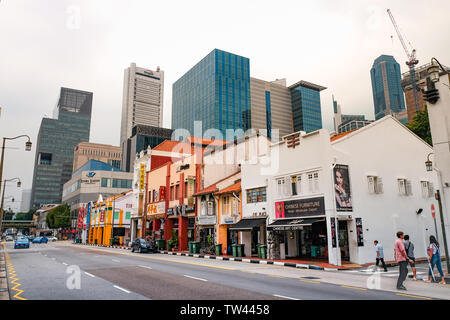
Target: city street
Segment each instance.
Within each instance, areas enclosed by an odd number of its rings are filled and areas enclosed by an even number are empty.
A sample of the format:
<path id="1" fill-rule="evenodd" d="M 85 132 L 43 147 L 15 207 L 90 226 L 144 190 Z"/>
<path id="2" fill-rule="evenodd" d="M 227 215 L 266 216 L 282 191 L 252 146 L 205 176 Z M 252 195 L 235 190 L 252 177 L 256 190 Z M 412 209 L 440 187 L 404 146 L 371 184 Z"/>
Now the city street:
<path id="1" fill-rule="evenodd" d="M 389 288 L 392 278 L 381 277 L 381 290 L 370 290 L 364 285 L 368 276 L 355 273 L 349 273 L 298 269 L 272 265 L 257 265 L 246 263 L 191 258 L 158 254 L 146 254 L 132 253 L 128 250 L 77 245 L 65 241 L 45 244 L 32 244 L 30 249 L 14 249 L 11 242 L 5 243 L 10 296 L 12 300 L 171 300 L 273 300 L 277 299 L 292 300 L 322 299 L 365 300 L 392 300 L 445 298 L 450 296 L 450 286 L 438 286 L 434 284 L 414 283 L 407 281 L 406 286 L 412 290 L 399 292 Z M 433 288 L 434 291 L 427 291 L 419 295 L 412 285 Z M 79 270 L 79 279 L 75 278 L 74 270 Z"/>

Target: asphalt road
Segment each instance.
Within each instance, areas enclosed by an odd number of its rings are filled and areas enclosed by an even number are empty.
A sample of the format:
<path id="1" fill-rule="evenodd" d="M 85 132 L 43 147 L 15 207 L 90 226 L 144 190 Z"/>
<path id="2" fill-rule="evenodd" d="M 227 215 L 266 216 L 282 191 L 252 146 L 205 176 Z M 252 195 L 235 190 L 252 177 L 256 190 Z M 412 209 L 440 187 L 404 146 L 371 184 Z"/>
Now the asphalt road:
<path id="1" fill-rule="evenodd" d="M 8 275 L 11 299 L 44 300 L 140 300 L 150 299 L 155 300 L 273 300 L 277 299 L 290 300 L 396 300 L 415 299 L 410 296 L 399 296 L 392 292 L 325 283 L 320 282 L 310 277 L 295 279 L 285 277 L 281 274 L 265 274 L 249 271 L 258 268 L 274 268 L 266 265 L 251 265 L 251 270 L 243 263 L 196 259 L 187 257 L 174 257 L 158 254 L 141 254 L 119 249 L 111 249 L 74 245 L 67 243 L 35 244 L 29 249 L 13 249 L 12 243 L 6 243 L 7 258 L 9 262 Z"/>

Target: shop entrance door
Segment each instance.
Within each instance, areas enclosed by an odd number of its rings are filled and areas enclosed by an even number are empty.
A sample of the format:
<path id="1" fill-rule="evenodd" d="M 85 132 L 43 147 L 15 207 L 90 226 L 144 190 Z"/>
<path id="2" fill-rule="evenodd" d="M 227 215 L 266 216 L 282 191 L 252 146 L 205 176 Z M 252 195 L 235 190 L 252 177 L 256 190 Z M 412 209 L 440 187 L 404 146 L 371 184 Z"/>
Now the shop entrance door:
<path id="1" fill-rule="evenodd" d="M 339 245 L 341 253 L 341 261 L 350 261 L 349 251 L 349 247 L 348 226 L 348 221 L 338 221 L 338 225 L 339 233 L 338 238 L 339 236 Z"/>
<path id="2" fill-rule="evenodd" d="M 258 255 L 257 246 L 259 242 L 260 237 L 260 233 L 259 229 L 255 229 L 255 227 L 251 232 L 251 252 L 252 256 L 256 256 Z"/>

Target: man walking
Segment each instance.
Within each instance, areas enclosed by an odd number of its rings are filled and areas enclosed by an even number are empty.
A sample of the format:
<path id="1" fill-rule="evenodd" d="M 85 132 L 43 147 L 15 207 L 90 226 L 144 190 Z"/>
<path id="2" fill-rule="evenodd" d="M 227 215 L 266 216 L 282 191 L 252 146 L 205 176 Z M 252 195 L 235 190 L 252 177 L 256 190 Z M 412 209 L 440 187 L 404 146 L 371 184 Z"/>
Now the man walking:
<path id="1" fill-rule="evenodd" d="M 376 259 L 376 266 L 378 267 L 380 260 L 382 264 L 382 265 L 384 269 L 384 273 L 388 271 L 384 261 L 384 255 L 383 246 L 376 240 L 375 239 L 374 243 L 376 251 L 377 256 Z"/>
<path id="2" fill-rule="evenodd" d="M 416 271 L 415 262 L 414 249 L 414 245 L 413 243 L 409 241 L 409 235 L 405 235 L 404 238 L 404 242 L 405 250 L 407 254 L 407 258 L 411 261 L 412 259 L 412 262 L 409 262 L 413 273 L 413 281 L 416 281 Z"/>
<path id="3" fill-rule="evenodd" d="M 397 239 L 395 242 L 394 251 L 395 259 L 399 266 L 399 275 L 397 283 L 397 289 L 400 290 L 406 290 L 406 288 L 402 285 L 405 280 L 407 276 L 408 271 L 407 270 L 407 264 L 408 262 L 407 255 L 403 241 L 404 236 L 403 232 L 399 231 L 396 235 L 397 235 Z M 412 264 L 412 260 L 408 260 L 411 262 Z"/>

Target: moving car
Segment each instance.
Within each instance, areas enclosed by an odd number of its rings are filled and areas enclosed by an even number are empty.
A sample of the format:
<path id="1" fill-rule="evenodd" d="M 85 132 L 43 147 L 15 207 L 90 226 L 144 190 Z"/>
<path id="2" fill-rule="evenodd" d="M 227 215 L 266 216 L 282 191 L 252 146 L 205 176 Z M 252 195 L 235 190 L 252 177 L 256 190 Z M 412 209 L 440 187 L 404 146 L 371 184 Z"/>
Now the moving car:
<path id="1" fill-rule="evenodd" d="M 30 241 L 34 239 L 36 237 L 33 235 L 28 235 L 27 237 Z"/>
<path id="2" fill-rule="evenodd" d="M 48 242 L 48 238 L 44 237 L 37 237 L 31 241 L 33 242 L 31 243 L 46 243 Z"/>
<path id="3" fill-rule="evenodd" d="M 48 237 L 48 241 L 52 241 L 53 242 L 58 240 L 56 237 L 52 236 L 50 237 Z"/>
<path id="4" fill-rule="evenodd" d="M 8 241 L 14 241 L 14 238 L 12 236 L 8 235 L 9 236 L 6 236 L 5 240 Z"/>
<path id="5" fill-rule="evenodd" d="M 134 252 L 136 249 L 138 253 L 148 252 L 156 252 L 156 246 L 153 242 L 149 243 L 144 239 L 143 238 L 139 238 L 132 242 L 131 247 L 131 252 Z"/>
<path id="6" fill-rule="evenodd" d="M 28 239 L 25 237 L 17 237 L 19 238 L 15 241 L 14 248 L 14 249 L 23 248 L 29 248 L 30 246 L 30 244 L 29 239 Z"/>

